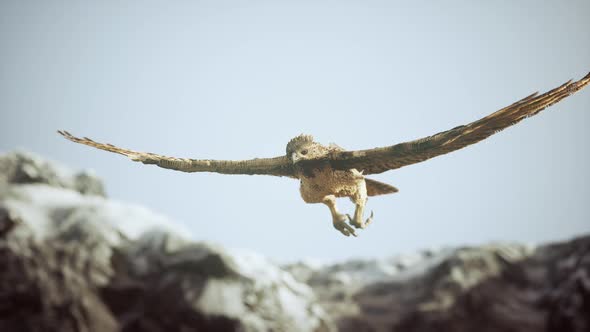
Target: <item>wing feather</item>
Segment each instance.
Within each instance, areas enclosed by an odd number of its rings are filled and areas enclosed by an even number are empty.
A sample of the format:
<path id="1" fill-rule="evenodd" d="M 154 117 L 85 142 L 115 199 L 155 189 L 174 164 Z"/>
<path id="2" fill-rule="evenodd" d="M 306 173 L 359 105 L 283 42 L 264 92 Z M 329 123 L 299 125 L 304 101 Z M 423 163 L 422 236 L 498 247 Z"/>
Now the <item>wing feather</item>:
<path id="1" fill-rule="evenodd" d="M 247 160 L 221 160 L 193 159 L 169 157 L 152 153 L 142 152 L 122 148 L 106 143 L 100 143 L 86 137 L 80 138 L 72 135 L 66 131 L 58 131 L 62 136 L 71 141 L 107 151 L 123 155 L 134 161 L 141 162 L 145 164 L 152 164 L 164 168 L 186 172 L 213 172 L 225 174 L 246 174 L 251 175 L 255 174 L 294 177 L 293 171 L 292 167 L 285 156 L 281 156 L 273 158 L 259 158 Z"/>
<path id="2" fill-rule="evenodd" d="M 574 82 L 569 81 L 558 87 L 540 95 L 534 93 L 510 105 L 476 121 L 427 137 L 386 147 L 372 149 L 352 151 L 335 151 L 327 158 L 334 169 L 349 169 L 354 168 L 360 171 L 364 171 L 365 175 L 379 173 L 424 161 L 428 159 L 454 151 L 478 142 L 526 118 L 534 115 L 574 93 L 590 83 L 590 73 L 578 81 Z"/>

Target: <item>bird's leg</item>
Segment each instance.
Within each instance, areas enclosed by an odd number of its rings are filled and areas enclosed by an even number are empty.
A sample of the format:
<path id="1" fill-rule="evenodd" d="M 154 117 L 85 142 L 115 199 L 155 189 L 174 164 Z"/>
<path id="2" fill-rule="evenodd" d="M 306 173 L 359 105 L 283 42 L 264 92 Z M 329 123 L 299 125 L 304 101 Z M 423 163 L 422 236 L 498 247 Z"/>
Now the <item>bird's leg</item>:
<path id="1" fill-rule="evenodd" d="M 369 217 L 363 223 L 363 218 L 364 208 L 367 200 L 366 198 L 359 202 L 355 202 L 355 206 L 356 206 L 354 214 L 354 218 L 351 218 L 349 214 L 345 215 L 348 217 L 349 223 L 353 226 L 357 228 L 363 229 L 367 227 L 372 221 L 374 215 L 372 210 L 371 213 Z"/>
<path id="2" fill-rule="evenodd" d="M 329 195 L 324 198 L 322 202 L 329 207 L 332 216 L 333 222 L 333 226 L 344 235 L 348 236 L 352 235 L 356 237 L 357 236 L 354 229 L 346 223 L 347 215 L 338 213 L 336 206 L 336 197 L 333 195 Z"/>
<path id="3" fill-rule="evenodd" d="M 354 218 L 351 218 L 348 214 L 347 216 L 350 224 L 357 228 L 364 229 L 372 222 L 373 218 L 373 211 L 367 220 L 363 222 L 363 218 L 364 210 L 368 197 L 366 186 L 366 183 L 363 176 L 362 177 L 362 172 L 358 172 L 357 189 L 355 195 L 350 197 L 351 201 L 355 204 Z"/>

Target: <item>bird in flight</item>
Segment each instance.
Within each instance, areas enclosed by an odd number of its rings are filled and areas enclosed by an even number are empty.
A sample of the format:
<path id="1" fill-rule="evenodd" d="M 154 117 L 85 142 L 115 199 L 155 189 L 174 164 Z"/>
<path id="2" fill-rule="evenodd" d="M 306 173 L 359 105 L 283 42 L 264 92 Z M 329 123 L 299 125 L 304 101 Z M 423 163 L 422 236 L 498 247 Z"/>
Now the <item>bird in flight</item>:
<path id="1" fill-rule="evenodd" d="M 368 197 L 398 192 L 397 187 L 364 177 L 417 163 L 457 150 L 480 141 L 526 118 L 534 115 L 581 89 L 590 83 L 590 73 L 576 82 L 569 81 L 560 86 L 542 94 L 535 93 L 474 122 L 419 139 L 384 147 L 362 150 L 348 151 L 333 144 L 326 146 L 314 141 L 311 135 L 299 135 L 288 142 L 285 155 L 272 158 L 258 158 L 247 160 L 215 160 L 178 158 L 120 148 L 110 144 L 99 143 L 85 137 L 78 138 L 65 131 L 57 132 L 71 141 L 126 156 L 135 161 L 184 172 L 213 172 L 225 174 L 271 175 L 288 177 L 300 180 L 300 195 L 306 203 L 323 203 L 330 209 L 333 226 L 345 236 L 357 236 L 356 229 L 365 229 L 373 220 L 373 211 L 365 221 L 363 214 Z M 349 197 L 356 207 L 353 216 L 339 213 L 336 206 L 337 197 Z"/>

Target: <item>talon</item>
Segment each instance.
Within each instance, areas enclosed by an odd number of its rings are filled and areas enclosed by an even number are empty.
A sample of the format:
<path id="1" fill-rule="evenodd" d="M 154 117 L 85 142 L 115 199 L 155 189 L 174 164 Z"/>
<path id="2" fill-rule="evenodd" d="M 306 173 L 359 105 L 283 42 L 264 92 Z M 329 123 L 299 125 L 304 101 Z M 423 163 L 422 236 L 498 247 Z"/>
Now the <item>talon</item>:
<path id="1" fill-rule="evenodd" d="M 355 237 L 357 237 L 357 234 L 355 232 L 354 228 L 353 228 L 346 224 L 344 224 L 346 227 L 347 231 Z"/>
<path id="2" fill-rule="evenodd" d="M 354 228 L 360 229 L 364 228 L 364 226 L 354 221 L 354 219 L 348 214 L 346 214 L 347 217 L 350 225 L 356 227 Z"/>
<path id="3" fill-rule="evenodd" d="M 357 235 L 352 227 L 347 224 L 347 221 L 352 222 L 351 216 L 347 214 L 342 214 L 338 213 L 336 208 L 335 201 L 336 198 L 332 195 L 324 197 L 323 203 L 327 205 L 330 209 L 332 216 L 333 223 L 333 227 L 343 234 L 345 236 L 350 236 L 351 234 L 356 237 Z"/>
<path id="4" fill-rule="evenodd" d="M 353 228 L 347 224 L 346 223 L 344 218 L 343 218 L 339 220 L 334 220 L 333 225 L 334 227 L 344 235 L 348 237 L 348 236 L 352 235 L 357 238 L 357 234 L 355 232 L 354 228 Z"/>
<path id="5" fill-rule="evenodd" d="M 363 228 L 368 226 L 373 220 L 374 214 L 372 210 L 371 213 L 369 217 L 370 218 L 366 218 L 368 219 L 366 220 Z"/>
<path id="6" fill-rule="evenodd" d="M 347 214 L 348 220 L 351 226 L 353 226 L 358 229 L 365 229 L 373 220 L 374 214 L 372 210 L 371 213 L 364 223 L 362 221 L 362 215 L 358 214 L 355 213 L 355 217 L 354 219 L 350 217 L 351 216 Z"/>
<path id="7" fill-rule="evenodd" d="M 346 216 L 348 217 L 349 223 L 350 225 L 356 227 L 354 228 L 360 229 L 364 228 L 364 227 L 361 221 L 354 219 L 347 214 Z"/>

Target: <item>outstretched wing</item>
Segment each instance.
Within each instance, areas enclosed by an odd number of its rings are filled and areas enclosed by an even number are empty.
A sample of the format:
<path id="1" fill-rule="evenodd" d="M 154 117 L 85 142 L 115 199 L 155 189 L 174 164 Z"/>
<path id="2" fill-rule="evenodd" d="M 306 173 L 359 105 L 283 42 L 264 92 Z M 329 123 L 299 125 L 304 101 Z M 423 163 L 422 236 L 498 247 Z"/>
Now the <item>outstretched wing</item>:
<path id="1" fill-rule="evenodd" d="M 535 115 L 544 109 L 556 103 L 586 86 L 590 81 L 590 73 L 579 81 L 566 83 L 541 95 L 533 94 L 511 105 L 474 122 L 464 125 L 427 137 L 386 147 L 353 151 L 341 151 L 333 152 L 325 161 L 330 163 L 334 169 L 350 169 L 354 168 L 360 171 L 364 171 L 365 175 L 379 173 L 424 161 L 428 159 L 454 151 L 478 142 L 528 117 Z"/>
<path id="2" fill-rule="evenodd" d="M 141 152 L 120 148 L 113 145 L 96 142 L 88 138 L 79 138 L 72 135 L 66 131 L 58 131 L 62 136 L 71 141 L 103 150 L 120 154 L 129 157 L 131 160 L 141 162 L 145 164 L 153 164 L 163 168 L 187 172 L 213 172 L 225 174 L 246 174 L 251 175 L 255 174 L 294 177 L 292 167 L 285 156 L 270 158 L 260 158 L 248 160 L 202 160 L 170 157 L 149 153 Z"/>

